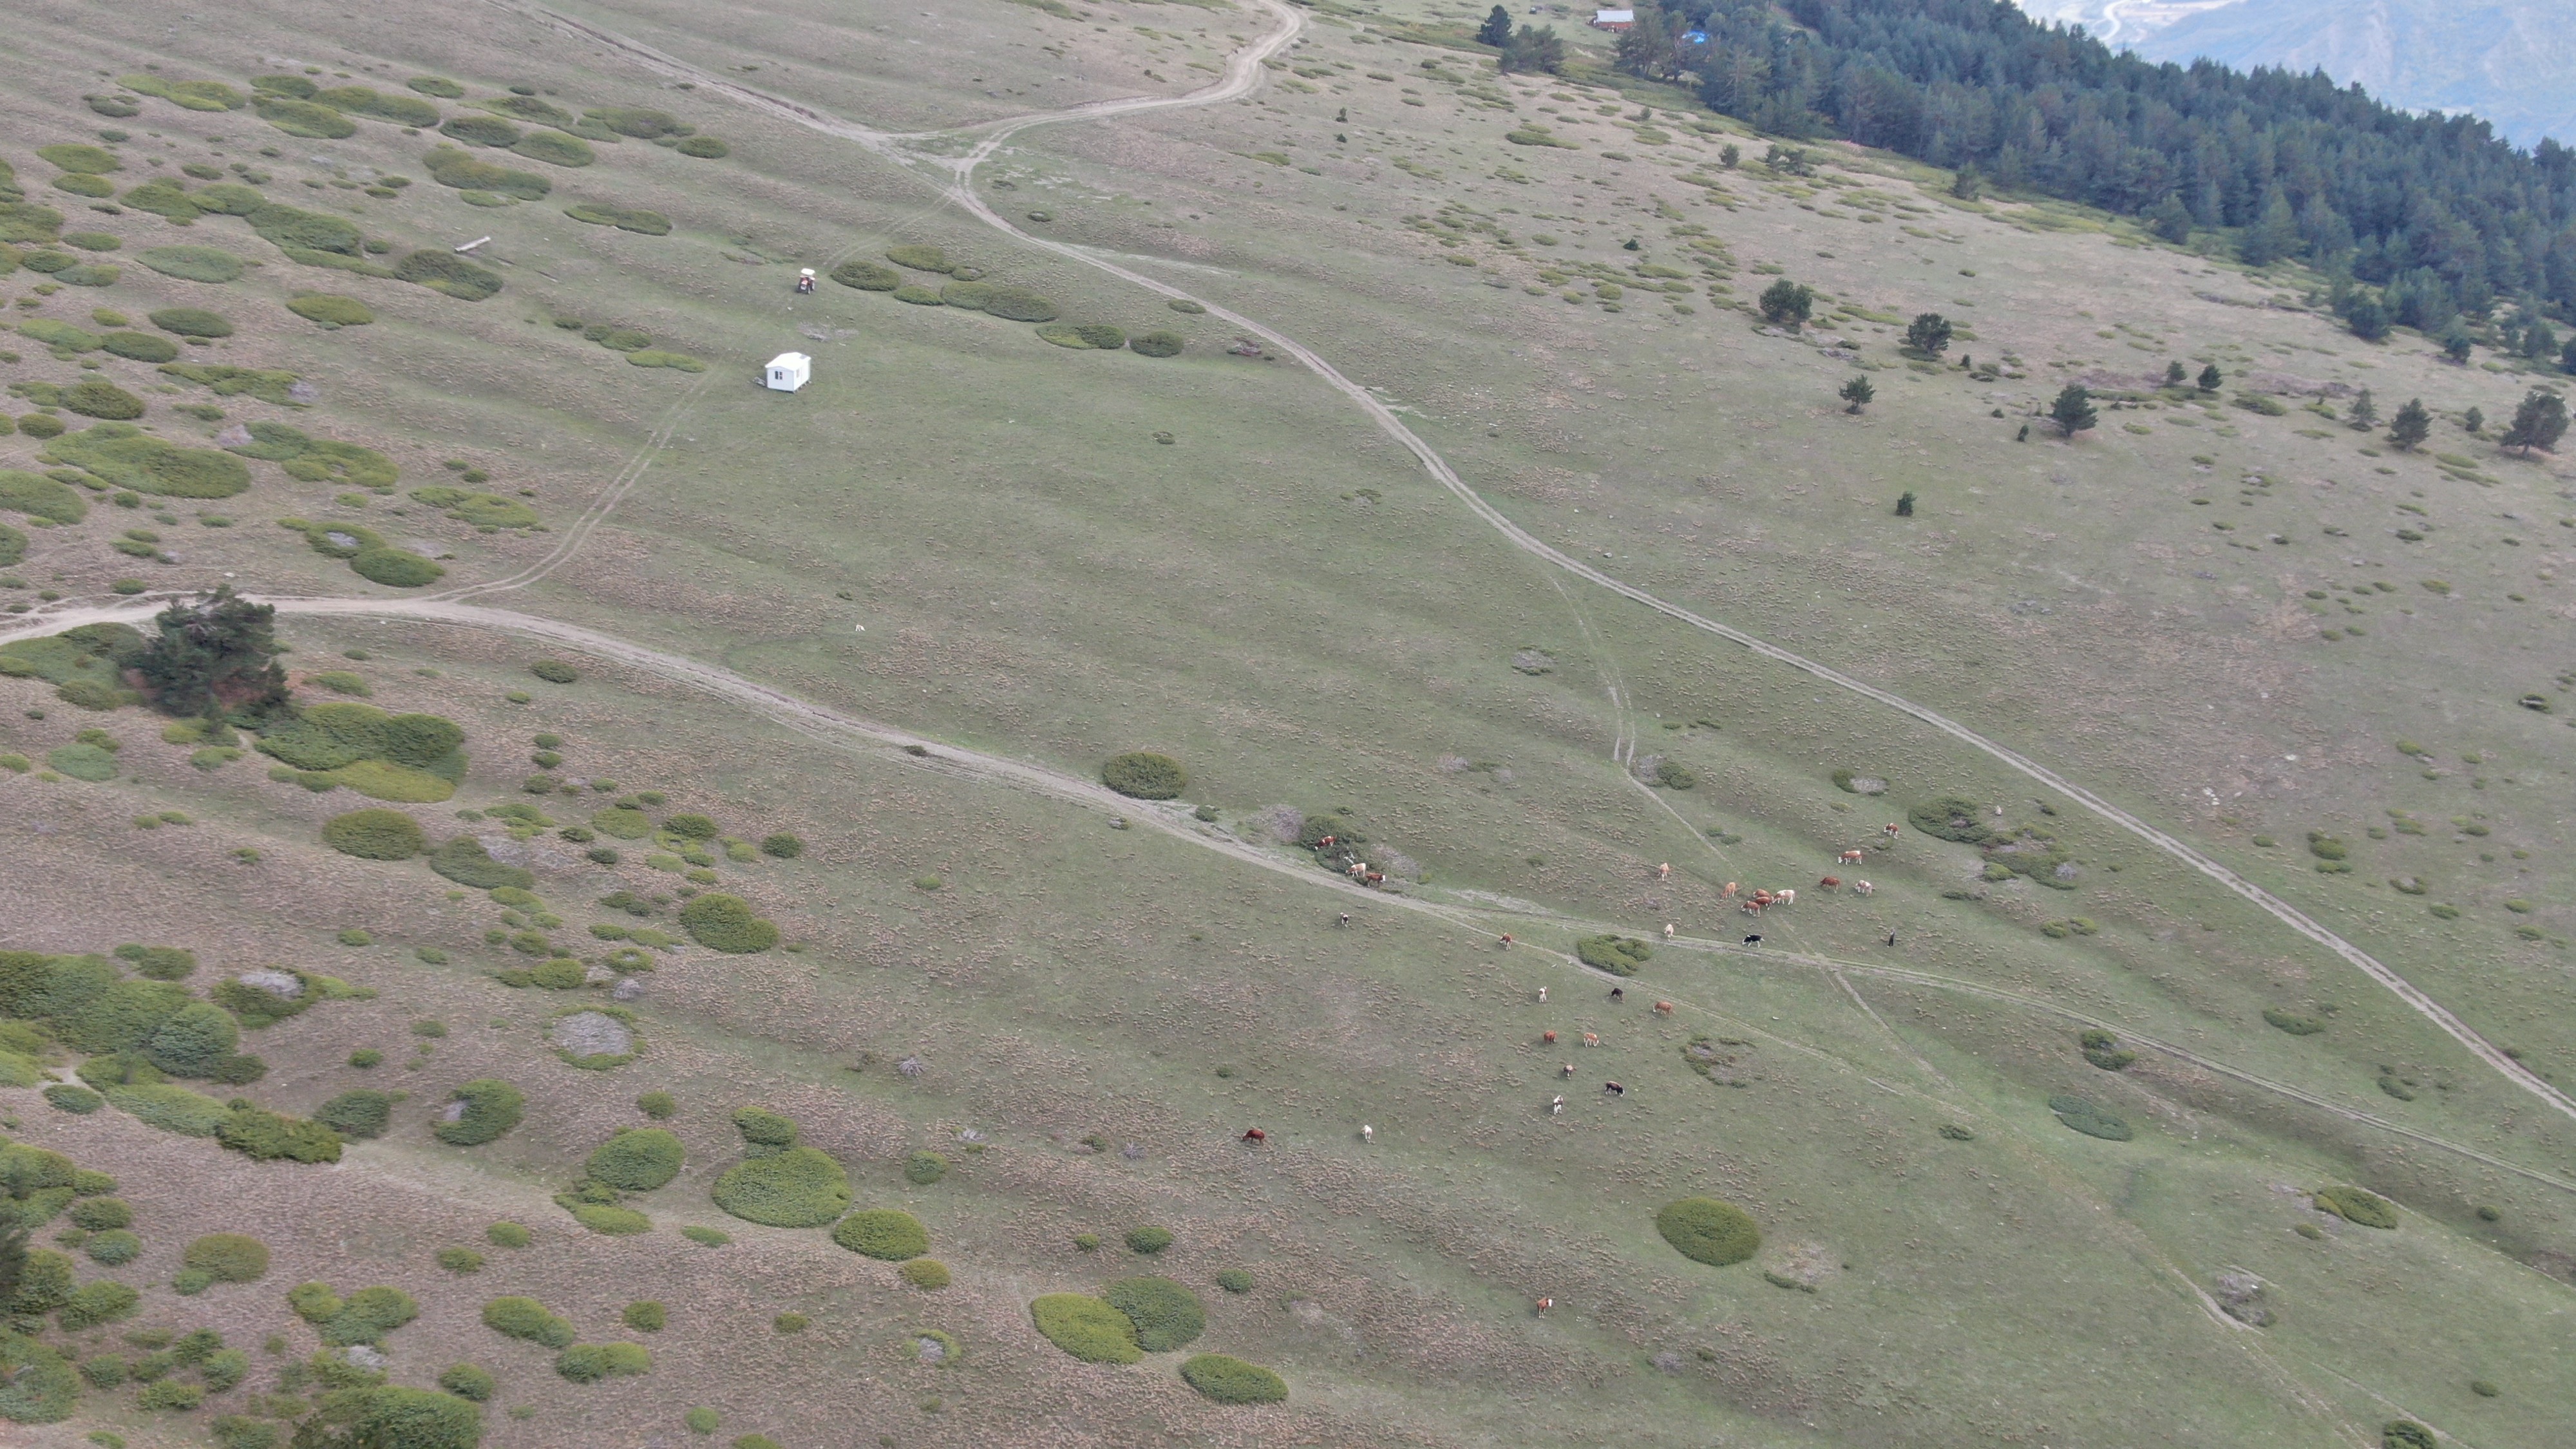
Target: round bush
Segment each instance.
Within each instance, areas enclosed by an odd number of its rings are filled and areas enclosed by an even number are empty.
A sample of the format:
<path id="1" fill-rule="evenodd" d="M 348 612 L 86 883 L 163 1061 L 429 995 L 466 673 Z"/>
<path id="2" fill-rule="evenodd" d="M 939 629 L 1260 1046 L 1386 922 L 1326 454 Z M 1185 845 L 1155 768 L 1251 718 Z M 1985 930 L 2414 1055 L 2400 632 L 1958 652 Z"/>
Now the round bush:
<path id="1" fill-rule="evenodd" d="M 1215 1284 L 1228 1293 L 1241 1294 L 1250 1292 L 1254 1286 L 1254 1279 L 1250 1273 L 1241 1269 L 1224 1269 L 1214 1275 Z"/>
<path id="2" fill-rule="evenodd" d="M 782 832 L 769 835 L 762 840 L 759 848 L 763 854 L 779 859 L 793 859 L 801 856 L 805 848 L 804 842 L 797 835 Z"/>
<path id="3" fill-rule="evenodd" d="M 639 1331 L 658 1332 L 667 1327 L 667 1311 L 664 1304 L 658 1301 L 640 1300 L 628 1304 L 623 1311 L 622 1320 L 626 1326 Z"/>
<path id="4" fill-rule="evenodd" d="M 364 1140 L 381 1136 L 390 1124 L 391 1109 L 397 1099 L 390 1093 L 361 1089 L 339 1094 L 316 1109 L 312 1119 L 330 1128 L 345 1138 Z"/>
<path id="5" fill-rule="evenodd" d="M 141 399 L 103 379 L 91 379 L 61 389 L 61 405 L 72 412 L 95 418 L 111 420 L 128 420 L 143 416 L 145 406 Z"/>
<path id="6" fill-rule="evenodd" d="M 790 1147 L 772 1155 L 750 1159 L 723 1173 L 711 1192 L 716 1205 L 735 1217 L 769 1226 L 808 1227 L 834 1222 L 847 1210 L 851 1195 L 845 1172 L 836 1160 L 814 1148 Z"/>
<path id="7" fill-rule="evenodd" d="M 1223 1404 L 1252 1404 L 1280 1402 L 1288 1396 L 1284 1380 L 1271 1370 L 1226 1355 L 1202 1354 L 1185 1361 L 1179 1371 L 1184 1380 L 1205 1397 Z"/>
<path id="8" fill-rule="evenodd" d="M 925 1150 L 910 1154 L 903 1171 L 906 1180 L 916 1185 L 931 1185 L 942 1179 L 949 1170 L 948 1160 L 938 1153 Z"/>
<path id="9" fill-rule="evenodd" d="M 799 1134 L 798 1125 L 791 1119 L 757 1106 L 740 1108 L 732 1117 L 733 1124 L 746 1143 L 753 1148 L 781 1149 L 794 1146 Z"/>
<path id="10" fill-rule="evenodd" d="M 233 324 L 221 315 L 204 309 L 185 307 L 160 309 L 149 314 L 149 320 L 161 330 L 182 336 L 215 339 L 233 335 Z"/>
<path id="11" fill-rule="evenodd" d="M 956 264 L 949 261 L 940 248 L 923 245 L 903 245 L 890 248 L 885 254 L 886 258 L 905 268 L 947 274 L 955 270 Z"/>
<path id="12" fill-rule="evenodd" d="M 685 1150 L 678 1137 L 665 1130 L 653 1128 L 621 1130 L 595 1149 L 586 1161 L 585 1170 L 590 1179 L 623 1191 L 642 1192 L 661 1188 L 677 1176 L 685 1160 Z"/>
<path id="13" fill-rule="evenodd" d="M 1117 793 L 1138 799 L 1161 800 L 1177 798 L 1187 786 L 1189 778 L 1186 769 L 1179 762 L 1161 754 L 1140 751 L 1120 754 L 1104 762 L 1101 773 L 1101 782 Z"/>
<path id="14" fill-rule="evenodd" d="M 1151 1353 L 1177 1349 L 1202 1334 L 1206 1325 L 1204 1309 L 1197 1297 L 1181 1284 L 1168 1278 L 1146 1276 L 1119 1280 L 1106 1286 L 1099 1297 L 1127 1316 L 1134 1325 L 1138 1346 Z"/>
<path id="15" fill-rule="evenodd" d="M 571 1323 L 552 1314 L 533 1298 L 512 1295 L 487 1301 L 480 1312 L 484 1325 L 504 1335 L 559 1349 L 570 1346 L 577 1335 Z"/>
<path id="16" fill-rule="evenodd" d="M 253 1282 L 264 1276 L 269 1266 L 269 1252 L 260 1240 L 243 1234 L 217 1233 L 199 1237 L 186 1245 L 181 1262 L 188 1270 L 206 1273 L 216 1282 L 237 1283 Z"/>
<path id="17" fill-rule="evenodd" d="M 77 1201 L 71 1207 L 68 1215 L 74 1226 L 95 1232 L 130 1227 L 133 1215 L 130 1205 L 122 1199 L 114 1196 L 104 1196 Z"/>
<path id="18" fill-rule="evenodd" d="M 663 823 L 663 829 L 685 839 L 701 841 L 716 838 L 721 832 L 721 827 L 711 818 L 702 814 L 684 813 L 670 816 Z"/>
<path id="19" fill-rule="evenodd" d="M 1164 329 L 1142 334 L 1129 340 L 1128 345 L 1131 350 L 1141 355 L 1159 358 L 1175 356 L 1183 351 L 1185 343 L 1179 334 Z"/>
<path id="20" fill-rule="evenodd" d="M 690 900 L 680 911 L 681 926 L 703 947 L 729 954 L 751 954 L 765 951 L 776 945 L 780 936 L 775 924 L 755 916 L 747 902 L 737 897 L 720 893 L 704 893 Z"/>
<path id="21" fill-rule="evenodd" d="M 479 1272 L 484 1263 L 484 1256 L 477 1251 L 459 1246 L 453 1246 L 439 1249 L 434 1259 L 442 1269 L 460 1275 L 465 1275 Z"/>
<path id="22" fill-rule="evenodd" d="M 46 1087 L 44 1095 L 49 1104 L 58 1109 L 78 1115 L 85 1115 L 97 1111 L 105 1099 L 87 1088 L 63 1084 Z"/>
<path id="23" fill-rule="evenodd" d="M 492 1374 L 470 1363 L 453 1365 L 438 1378 L 439 1388 L 459 1398 L 478 1403 L 487 1402 L 497 1388 Z"/>
<path id="24" fill-rule="evenodd" d="M 926 1291 L 938 1291 L 950 1285 L 952 1278 L 949 1268 L 936 1260 L 925 1258 L 916 1258 L 903 1263 L 898 1272 L 904 1281 L 914 1287 Z"/>
<path id="25" fill-rule="evenodd" d="M 888 1208 L 854 1212 L 834 1226 L 833 1241 L 848 1250 L 883 1261 L 901 1262 L 923 1256 L 930 1246 L 926 1228 L 909 1213 Z"/>
<path id="26" fill-rule="evenodd" d="M 412 588 L 424 586 L 442 577 L 444 570 L 439 564 L 403 549 L 380 547 L 361 551 L 348 561 L 351 569 L 367 580 L 391 587 Z"/>
<path id="27" fill-rule="evenodd" d="M 570 664 L 560 660 L 544 659 L 530 664 L 530 674 L 551 683 L 569 684 L 579 680 L 578 670 Z"/>
<path id="28" fill-rule="evenodd" d="M 902 284 L 901 275 L 892 269 L 867 261 L 853 260 L 834 267 L 829 275 L 838 283 L 855 289 L 874 291 L 891 291 Z"/>
<path id="29" fill-rule="evenodd" d="M 2347 1185 L 2327 1188 L 2314 1193 L 2313 1200 L 2316 1207 L 2358 1225 L 2392 1231 L 2399 1226 L 2399 1219 L 2393 1205 L 2383 1198 L 2359 1188 Z"/>
<path id="30" fill-rule="evenodd" d="M 939 290 L 918 284 L 906 284 L 896 288 L 891 294 L 896 300 L 919 306 L 943 306 L 943 298 Z"/>
<path id="31" fill-rule="evenodd" d="M 1692 1260 L 1714 1266 L 1726 1266 L 1746 1260 L 1758 1252 L 1762 1237 L 1753 1219 L 1739 1207 L 1715 1199 L 1696 1197 L 1673 1201 L 1658 1212 L 1655 1221 L 1657 1230 L 1673 1248 Z"/>
<path id="32" fill-rule="evenodd" d="M 130 1230 L 118 1229 L 93 1234 L 81 1244 L 90 1257 L 104 1266 L 114 1267 L 129 1262 L 140 1253 L 142 1246 L 140 1238 Z"/>
<path id="33" fill-rule="evenodd" d="M 178 356 L 179 346 L 166 338 L 136 331 L 112 331 L 101 337 L 102 344 L 111 354 L 131 360 L 158 364 L 172 361 Z"/>
<path id="34" fill-rule="evenodd" d="M 575 1383 L 590 1383 L 611 1377 L 644 1375 L 652 1371 L 649 1351 L 639 1345 L 622 1341 L 603 1344 L 577 1344 L 564 1350 L 558 1357 L 555 1367 L 561 1376 Z"/>
<path id="35" fill-rule="evenodd" d="M 407 813 L 390 809 L 370 808 L 339 815 L 326 822 L 321 831 L 325 843 L 343 854 L 366 859 L 405 860 L 421 853 L 426 847 L 425 837 L 417 821 Z"/>
<path id="36" fill-rule="evenodd" d="M 1171 1246 L 1175 1239 L 1174 1234 L 1166 1228 L 1148 1225 L 1131 1229 L 1125 1236 L 1124 1242 L 1130 1251 L 1142 1255 L 1158 1254 Z"/>
<path id="37" fill-rule="evenodd" d="M 1581 939 L 1576 944 L 1577 956 L 1584 964 L 1620 977 L 1632 977 L 1651 956 L 1651 948 L 1642 940 L 1606 934 Z"/>
<path id="38" fill-rule="evenodd" d="M 729 145 L 714 137 L 700 135 L 688 137 L 680 141 L 676 148 L 680 154 L 699 159 L 720 159 L 729 155 Z"/>
<path id="39" fill-rule="evenodd" d="M 286 305 L 290 311 L 303 318 L 331 328 L 370 324 L 374 319 L 372 310 L 359 299 L 331 294 L 304 294 L 290 299 Z"/>
<path id="40" fill-rule="evenodd" d="M 1041 1296 L 1031 1303 L 1032 1320 L 1040 1333 L 1061 1350 L 1082 1361 L 1106 1364 L 1128 1364 L 1140 1361 L 1142 1353 L 1134 1338 L 1134 1326 L 1127 1316 L 1100 1299 L 1081 1294 L 1061 1293 Z"/>
<path id="41" fill-rule="evenodd" d="M 660 1091 L 648 1091 L 638 1096 L 635 1103 L 637 1109 L 654 1120 L 666 1120 L 675 1114 L 677 1109 L 676 1101 L 669 1093 Z"/>
<path id="42" fill-rule="evenodd" d="M 467 1081 L 456 1089 L 454 1100 L 432 1129 L 436 1138 L 451 1145 L 472 1146 L 492 1142 L 519 1124 L 524 1112 L 524 1096 L 507 1081 L 486 1078 Z"/>
<path id="43" fill-rule="evenodd" d="M 989 314 L 1009 320 L 1032 323 L 1051 322 L 1058 314 L 1058 309 L 1050 299 L 1030 289 L 1002 284 L 962 284 L 984 286 L 984 290 L 978 300 L 979 309 Z"/>
<path id="44" fill-rule="evenodd" d="M 487 1240 L 497 1246 L 513 1249 L 524 1249 L 530 1245 L 532 1237 L 528 1229 L 516 1223 L 504 1221 L 491 1224 L 487 1229 Z"/>

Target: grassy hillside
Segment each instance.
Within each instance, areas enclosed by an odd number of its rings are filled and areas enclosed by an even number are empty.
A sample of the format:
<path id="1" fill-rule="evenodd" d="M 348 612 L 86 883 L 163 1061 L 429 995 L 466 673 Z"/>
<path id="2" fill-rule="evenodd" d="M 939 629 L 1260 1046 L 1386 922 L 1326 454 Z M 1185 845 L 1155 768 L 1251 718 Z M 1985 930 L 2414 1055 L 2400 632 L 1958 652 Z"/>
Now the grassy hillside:
<path id="1" fill-rule="evenodd" d="M 1600 69 L 1606 38 L 1577 33 L 1573 76 L 1498 76 L 1463 7 L 977 3 L 935 15 L 877 7 L 437 9 L 403 22 L 250 4 L 198 28 L 107 15 L 29 20 L 7 57 L 12 433 L 0 439 L 0 806 L 18 833 L 0 975 L 0 1119 L 25 1150 L 6 1205 L 87 1299 L 20 1298 L 18 1419 L 33 1444 L 254 1445 L 406 1408 L 459 1442 L 1625 1444 L 2368 1443 L 2401 1418 L 2480 1445 L 2550 1444 L 2566 1398 L 2576 1123 L 2394 992 L 2193 863 L 2230 870 L 2369 954 L 2545 1083 L 2576 1084 L 2566 983 L 2569 476 L 2496 440 L 2541 374 L 2342 331 L 2309 274 L 2245 269 L 2062 204 L 1953 194 L 1952 177 L 1851 147 L 1788 148 Z M 209 728 L 156 709 L 131 666 L 159 604 L 227 581 L 272 602 L 299 718 Z M 1700 1196 L 1750 1213 L 1760 1243 L 1723 1265 L 1684 1256 L 1658 1214 Z M 1576 577 L 1523 542 L 1911 703 L 1900 709 Z M 992 129 L 1052 108 L 1189 93 L 1289 25 L 1242 95 Z M 263 1275 L 199 1284 L 188 1244 L 214 1232 L 258 1238 Z M 2170 834 L 2170 850 L 1924 717 L 1928 711 Z M 1129 750 L 1178 760 L 1187 782 L 1158 802 L 1096 783 Z M 1809 326 L 1768 326 L 1756 300 L 1777 280 L 1812 288 Z M 755 388 L 759 363 L 790 348 L 816 359 L 801 393 Z M 2069 438 L 2044 413 L 2070 381 L 2101 411 Z M 1954 324 L 1939 356 L 1900 346 L 1920 312 Z M 2420 449 L 2384 436 L 2409 398 L 2434 418 Z"/>

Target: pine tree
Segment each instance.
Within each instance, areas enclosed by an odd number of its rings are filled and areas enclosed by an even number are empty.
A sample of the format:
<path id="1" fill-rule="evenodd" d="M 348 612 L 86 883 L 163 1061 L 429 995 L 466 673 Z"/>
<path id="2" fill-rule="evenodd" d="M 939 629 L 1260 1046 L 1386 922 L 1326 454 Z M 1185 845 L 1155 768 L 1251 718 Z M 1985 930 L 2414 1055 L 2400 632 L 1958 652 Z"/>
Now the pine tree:
<path id="1" fill-rule="evenodd" d="M 2376 406 L 2370 389 L 2363 388 L 2353 404 L 2349 414 L 2349 423 L 2356 431 L 2366 431 L 2375 426 L 2378 418 Z"/>
<path id="2" fill-rule="evenodd" d="M 2193 219 L 2189 210 L 2178 194 L 2167 194 L 2147 216 L 2151 230 L 2161 239 L 2177 245 L 2188 243 L 2193 231 Z"/>
<path id="3" fill-rule="evenodd" d="M 2485 419 L 2482 410 L 2472 405 L 2462 416 L 2461 423 L 2463 429 L 2473 435 L 2481 433 Z"/>
<path id="4" fill-rule="evenodd" d="M 2441 343 L 2445 355 L 2454 363 L 2465 364 L 2471 357 L 2474 341 L 2467 329 L 2455 320 L 2451 326 L 2442 336 Z"/>
<path id="5" fill-rule="evenodd" d="M 1837 394 L 1847 403 L 1846 413 L 1858 414 L 1874 399 L 1874 388 L 1866 377 L 1854 377 L 1844 384 Z"/>
<path id="6" fill-rule="evenodd" d="M 2412 451 L 2430 436 L 2431 424 L 2429 412 L 2419 399 L 2411 399 L 2398 410 L 2391 420 L 2388 436 L 2390 442 L 2402 451 Z"/>
<path id="7" fill-rule="evenodd" d="M 1913 490 L 1907 490 L 1901 494 L 1896 502 L 1894 511 L 1896 517 L 1914 517 L 1917 495 Z"/>
<path id="8" fill-rule="evenodd" d="M 1802 327 L 1811 315 L 1814 297 L 1813 288 L 1782 278 L 1772 283 L 1760 296 L 1758 306 L 1764 318 L 1774 326 Z"/>
<path id="9" fill-rule="evenodd" d="M 2076 433 L 2093 428 L 2099 419 L 2087 388 L 2080 384 L 2068 383 L 2051 404 L 2050 415 L 2060 428 L 2064 436 L 2071 439 Z"/>
<path id="10" fill-rule="evenodd" d="M 1524 71 L 1561 72 L 1565 59 L 1565 43 L 1552 27 L 1533 27 L 1525 24 L 1520 27 L 1504 50 L 1499 62 L 1500 68 L 1507 72 Z"/>
<path id="11" fill-rule="evenodd" d="M 2253 226 L 2248 229 L 2239 246 L 2240 257 L 2248 266 L 2263 267 L 2293 255 L 2299 244 L 2296 222 L 2286 195 L 2276 186 L 2267 197 Z"/>
<path id="12" fill-rule="evenodd" d="M 2572 373 L 2576 373 L 2576 339 L 2571 339 L 2562 352 L 2560 363 L 2562 370 Z"/>
<path id="13" fill-rule="evenodd" d="M 1939 313 L 1926 312 L 1917 316 L 1908 326 L 1905 336 L 1906 347 L 1927 358 L 1937 359 L 1953 340 L 1954 326 Z"/>
<path id="14" fill-rule="evenodd" d="M 2533 450 L 2551 450 L 2568 429 L 2569 419 L 2565 402 L 2559 394 L 2543 389 L 2532 389 L 2519 405 L 2513 421 L 2500 440 L 2502 446 L 2522 451 L 2527 457 Z"/>
<path id="15" fill-rule="evenodd" d="M 1962 168 L 1956 175 L 1950 193 L 1959 199 L 1973 201 L 1979 199 L 1984 185 L 1983 178 L 1973 164 Z"/>
<path id="16" fill-rule="evenodd" d="M 1475 37 L 1479 43 L 1499 50 L 1508 45 L 1513 33 L 1512 19 L 1509 10 L 1501 4 L 1497 4 L 1492 9 Z"/>
<path id="17" fill-rule="evenodd" d="M 2179 361 L 2171 361 L 2164 376 L 2164 387 L 2177 388 L 2185 383 L 2187 375 L 2184 365 Z"/>
<path id="18" fill-rule="evenodd" d="M 2388 334 L 2391 325 L 2387 305 L 2376 293 L 2361 291 L 2355 293 L 2342 311 L 2351 333 L 2365 341 L 2378 341 Z"/>
<path id="19" fill-rule="evenodd" d="M 267 716 L 285 705 L 289 694 L 283 669 L 274 662 L 273 607 L 238 598 L 228 584 L 192 602 L 174 602 L 155 619 L 158 633 L 136 665 L 161 712 L 182 717 Z"/>
<path id="20" fill-rule="evenodd" d="M 2224 383 L 2224 375 L 2220 368 L 2213 362 L 2204 367 L 2197 379 L 2198 389 L 2205 393 L 2216 393 Z"/>

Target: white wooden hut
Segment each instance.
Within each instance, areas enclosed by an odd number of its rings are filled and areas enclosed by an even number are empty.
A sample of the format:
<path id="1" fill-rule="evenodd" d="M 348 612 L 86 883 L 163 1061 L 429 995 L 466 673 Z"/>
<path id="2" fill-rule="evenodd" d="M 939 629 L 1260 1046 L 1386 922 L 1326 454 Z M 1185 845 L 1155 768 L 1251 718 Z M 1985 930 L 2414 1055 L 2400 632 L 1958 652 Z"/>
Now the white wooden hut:
<path id="1" fill-rule="evenodd" d="M 764 373 L 764 386 L 772 390 L 795 392 L 810 380 L 812 361 L 809 355 L 798 352 L 785 352 L 768 361 Z"/>

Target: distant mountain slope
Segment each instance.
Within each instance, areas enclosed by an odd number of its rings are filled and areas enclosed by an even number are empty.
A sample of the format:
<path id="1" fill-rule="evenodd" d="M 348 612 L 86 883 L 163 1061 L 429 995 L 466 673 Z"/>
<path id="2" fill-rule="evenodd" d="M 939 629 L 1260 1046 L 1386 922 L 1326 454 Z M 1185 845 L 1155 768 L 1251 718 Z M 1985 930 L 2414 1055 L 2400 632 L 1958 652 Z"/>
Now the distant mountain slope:
<path id="1" fill-rule="evenodd" d="M 2177 8 L 2128 0 L 2106 0 L 2095 32 L 2116 21 L 2125 32 L 2108 38 L 2150 59 L 2185 62 L 2203 55 L 2240 69 L 2261 66 L 2324 70 L 2339 82 L 2359 82 L 2375 96 L 2401 108 L 2470 112 L 2494 122 L 2500 134 L 2526 147 L 2549 135 L 2576 143 L 2576 4 L 2566 0 L 2246 0 L 2184 16 L 2140 34 L 2141 10 Z M 2036 0 L 2026 7 L 2036 15 L 2052 8 Z"/>

